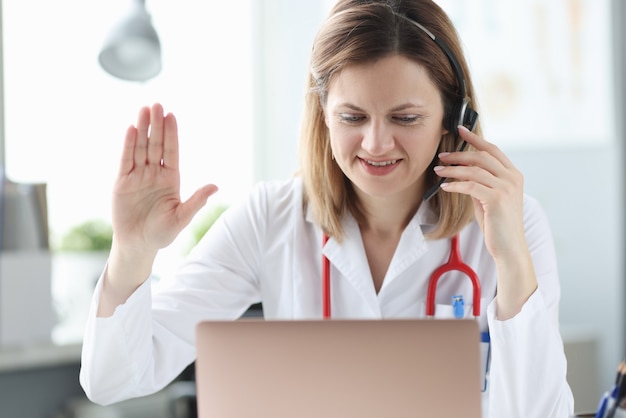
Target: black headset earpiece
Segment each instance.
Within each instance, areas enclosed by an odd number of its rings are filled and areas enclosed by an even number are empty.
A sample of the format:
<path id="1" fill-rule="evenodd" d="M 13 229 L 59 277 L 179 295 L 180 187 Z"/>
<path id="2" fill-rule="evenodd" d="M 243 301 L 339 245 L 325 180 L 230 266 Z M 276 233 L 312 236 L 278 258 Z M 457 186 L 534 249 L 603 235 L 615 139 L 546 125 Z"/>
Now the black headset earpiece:
<path id="1" fill-rule="evenodd" d="M 471 131 L 473 131 L 475 127 L 478 120 L 478 114 L 470 105 L 470 101 L 468 97 L 464 97 L 460 103 L 455 107 L 451 113 L 450 127 L 447 127 L 447 129 L 453 131 L 458 137 L 458 126 L 461 125 L 466 127 Z"/>
<path id="2" fill-rule="evenodd" d="M 470 106 L 470 102 L 468 98 L 464 98 L 456 102 L 452 109 L 448 111 L 443 123 L 446 130 L 453 133 L 457 136 L 459 135 L 457 126 L 462 125 L 473 131 L 478 118 L 477 112 Z"/>
<path id="3" fill-rule="evenodd" d="M 444 122 L 444 126 L 448 131 L 453 132 L 457 137 L 459 136 L 458 127 L 460 125 L 464 126 L 471 131 L 473 131 L 478 120 L 478 114 L 471 106 L 470 100 L 467 95 L 466 84 L 461 67 L 455 56 L 446 44 L 422 25 L 415 21 L 403 15 L 397 14 L 400 17 L 412 23 L 426 34 L 435 42 L 448 58 L 455 73 L 457 79 L 459 91 L 459 99 Z M 435 185 L 424 194 L 423 201 L 430 199 L 439 190 L 440 186 L 446 179 L 442 177 Z M 457 151 L 463 151 L 467 145 L 464 140 Z"/>

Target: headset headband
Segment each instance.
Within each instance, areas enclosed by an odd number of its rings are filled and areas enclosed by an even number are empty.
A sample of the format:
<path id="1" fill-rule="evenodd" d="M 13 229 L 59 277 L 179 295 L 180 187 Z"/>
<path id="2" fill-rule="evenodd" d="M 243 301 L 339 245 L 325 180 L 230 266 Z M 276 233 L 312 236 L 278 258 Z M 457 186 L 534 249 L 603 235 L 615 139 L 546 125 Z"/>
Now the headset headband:
<path id="1" fill-rule="evenodd" d="M 448 58 L 452 66 L 459 84 L 460 94 L 462 98 L 466 98 L 466 84 L 461 67 L 458 61 L 452 52 L 444 42 L 438 38 L 421 24 L 410 19 L 405 16 L 398 15 L 410 22 L 416 26 L 429 36 L 440 48 Z"/>
<path id="2" fill-rule="evenodd" d="M 478 118 L 478 114 L 469 105 L 470 100 L 467 95 L 466 82 L 460 64 L 450 49 L 442 40 L 438 38 L 429 30 L 421 24 L 405 16 L 394 11 L 393 14 L 400 18 L 405 20 L 416 26 L 435 42 L 446 56 L 450 62 L 457 79 L 461 100 L 458 109 L 453 110 L 458 112 L 458 119 L 456 124 L 450 127 L 456 132 L 456 126 L 461 125 L 468 127 L 468 129 L 473 130 Z"/>

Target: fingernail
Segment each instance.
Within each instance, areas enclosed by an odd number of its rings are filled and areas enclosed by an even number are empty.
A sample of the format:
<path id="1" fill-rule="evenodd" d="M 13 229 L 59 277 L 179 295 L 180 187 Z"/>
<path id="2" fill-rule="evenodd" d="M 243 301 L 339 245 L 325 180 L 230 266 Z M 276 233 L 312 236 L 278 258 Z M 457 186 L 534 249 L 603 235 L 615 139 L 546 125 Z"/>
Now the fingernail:
<path id="1" fill-rule="evenodd" d="M 436 166 L 433 168 L 435 172 L 437 172 L 442 170 L 446 167 L 442 166 Z"/>
<path id="2" fill-rule="evenodd" d="M 440 158 L 444 158 L 449 155 L 450 155 L 450 152 L 442 152 L 438 154 L 439 159 Z"/>
<path id="3" fill-rule="evenodd" d="M 463 125 L 458 125 L 458 130 L 462 130 L 466 132 L 469 132 L 469 129 Z"/>

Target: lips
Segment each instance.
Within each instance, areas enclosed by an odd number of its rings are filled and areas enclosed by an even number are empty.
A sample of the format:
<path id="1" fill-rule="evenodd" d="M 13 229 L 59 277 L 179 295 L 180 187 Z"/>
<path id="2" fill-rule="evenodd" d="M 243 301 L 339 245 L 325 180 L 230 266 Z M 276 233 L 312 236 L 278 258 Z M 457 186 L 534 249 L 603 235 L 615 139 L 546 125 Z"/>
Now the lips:
<path id="1" fill-rule="evenodd" d="M 398 160 L 396 159 L 392 160 L 384 161 L 378 161 L 364 160 L 366 163 L 375 167 L 382 167 L 391 165 L 395 164 Z"/>
<path id="2" fill-rule="evenodd" d="M 383 176 L 394 172 L 399 165 L 403 159 L 374 160 L 359 158 L 361 165 L 366 172 L 371 175 L 378 176 Z"/>

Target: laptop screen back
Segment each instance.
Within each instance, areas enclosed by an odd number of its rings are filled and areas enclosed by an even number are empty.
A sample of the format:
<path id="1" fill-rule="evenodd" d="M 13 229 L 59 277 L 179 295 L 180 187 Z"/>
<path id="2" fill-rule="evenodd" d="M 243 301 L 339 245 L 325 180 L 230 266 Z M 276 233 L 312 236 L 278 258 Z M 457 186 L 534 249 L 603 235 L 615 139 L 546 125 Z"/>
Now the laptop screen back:
<path id="1" fill-rule="evenodd" d="M 481 418 L 481 381 L 479 351 L 479 329 L 475 320 L 353 320 L 267 321 L 251 320 L 204 322 L 198 324 L 196 374 L 199 418 L 283 418 L 356 417 L 360 418 L 447 417 Z"/>

